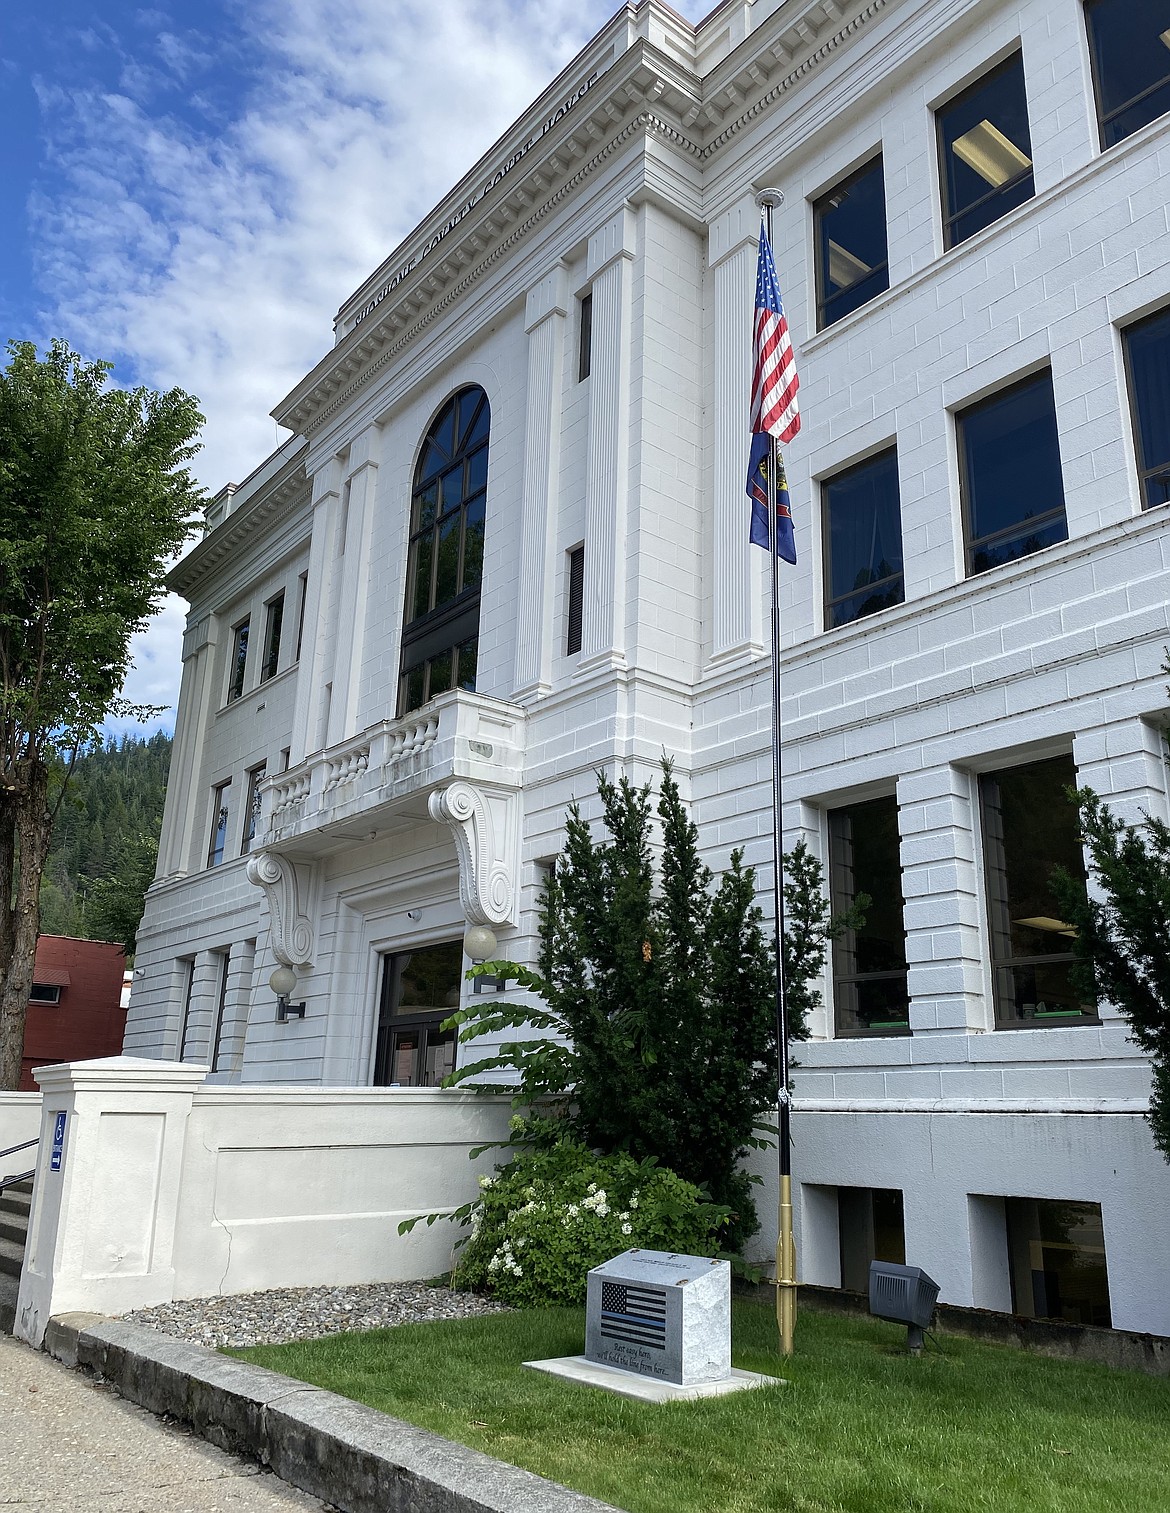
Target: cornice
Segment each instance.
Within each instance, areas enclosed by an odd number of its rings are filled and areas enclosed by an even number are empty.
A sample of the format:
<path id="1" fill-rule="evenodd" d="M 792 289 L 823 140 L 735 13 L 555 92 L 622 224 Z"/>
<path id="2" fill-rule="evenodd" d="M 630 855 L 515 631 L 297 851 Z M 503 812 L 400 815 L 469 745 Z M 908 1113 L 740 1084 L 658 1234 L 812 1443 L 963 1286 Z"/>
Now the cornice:
<path id="1" fill-rule="evenodd" d="M 172 569 L 165 580 L 167 587 L 190 601 L 194 589 L 229 558 L 234 556 L 246 541 L 281 516 L 308 502 L 310 493 L 310 484 L 303 458 L 285 476 L 250 502 L 237 509 Z"/>
<path id="2" fill-rule="evenodd" d="M 645 39 L 637 39 L 608 66 L 558 125 L 524 148 L 523 163 L 512 166 L 516 153 L 496 172 L 516 173 L 515 184 L 488 175 L 494 191 L 460 202 L 469 185 L 491 168 L 485 157 L 343 307 L 339 319 L 354 319 L 353 327 L 271 413 L 283 425 L 305 436 L 320 429 L 591 176 L 634 140 L 656 138 L 700 169 L 890 4 L 889 0 L 809 0 L 797 10 L 785 4 L 702 79 Z M 522 123 L 526 130 L 552 96 L 548 90 Z M 497 145 L 502 152 L 521 139 L 510 132 Z M 402 271 L 382 282 L 397 263 Z"/>

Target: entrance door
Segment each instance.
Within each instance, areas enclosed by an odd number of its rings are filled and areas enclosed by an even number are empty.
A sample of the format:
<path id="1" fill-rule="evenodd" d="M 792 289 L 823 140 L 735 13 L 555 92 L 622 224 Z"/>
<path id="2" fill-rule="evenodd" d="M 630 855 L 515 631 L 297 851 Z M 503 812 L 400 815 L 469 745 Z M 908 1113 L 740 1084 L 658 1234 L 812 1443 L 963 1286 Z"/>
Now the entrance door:
<path id="1" fill-rule="evenodd" d="M 406 952 L 393 953 L 384 957 L 373 1084 L 383 1086 L 438 1086 L 455 1067 L 455 1030 L 442 1030 L 439 1025 L 458 1007 L 463 963 L 462 940 L 454 940 Z"/>

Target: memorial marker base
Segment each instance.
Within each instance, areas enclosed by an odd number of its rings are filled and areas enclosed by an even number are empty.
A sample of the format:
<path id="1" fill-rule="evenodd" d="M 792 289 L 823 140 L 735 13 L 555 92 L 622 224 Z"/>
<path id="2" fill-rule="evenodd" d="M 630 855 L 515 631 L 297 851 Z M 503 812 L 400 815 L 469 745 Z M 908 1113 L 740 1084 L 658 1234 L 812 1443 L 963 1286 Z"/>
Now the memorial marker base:
<path id="1" fill-rule="evenodd" d="M 592 1362 L 582 1355 L 523 1362 L 525 1367 L 586 1385 L 595 1386 L 622 1396 L 642 1401 L 660 1403 L 714 1397 L 741 1390 L 767 1386 L 788 1385 L 784 1379 L 733 1368 L 729 1376 L 719 1380 L 681 1385 Z"/>

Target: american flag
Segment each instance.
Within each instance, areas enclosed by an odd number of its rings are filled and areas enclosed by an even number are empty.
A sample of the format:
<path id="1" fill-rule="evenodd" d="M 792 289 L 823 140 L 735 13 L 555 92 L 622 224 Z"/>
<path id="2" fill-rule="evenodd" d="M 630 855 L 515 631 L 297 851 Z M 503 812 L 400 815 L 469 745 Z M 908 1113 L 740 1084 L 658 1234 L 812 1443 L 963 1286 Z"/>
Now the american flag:
<path id="1" fill-rule="evenodd" d="M 761 225 L 755 300 L 754 363 L 751 397 L 751 432 L 768 433 L 786 444 L 795 437 L 801 427 L 796 394 L 799 384 L 793 351 L 766 232 Z"/>
<path id="2" fill-rule="evenodd" d="M 600 1332 L 601 1336 L 660 1349 L 665 1349 L 666 1315 L 666 1295 L 662 1289 L 640 1287 L 618 1282 L 604 1281 L 602 1287 Z"/>

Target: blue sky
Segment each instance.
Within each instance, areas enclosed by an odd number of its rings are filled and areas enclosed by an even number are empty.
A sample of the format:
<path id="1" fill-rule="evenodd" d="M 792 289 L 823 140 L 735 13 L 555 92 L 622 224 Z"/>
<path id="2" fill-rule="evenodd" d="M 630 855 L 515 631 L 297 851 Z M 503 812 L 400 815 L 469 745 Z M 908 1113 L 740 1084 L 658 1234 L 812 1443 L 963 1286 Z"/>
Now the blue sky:
<path id="1" fill-rule="evenodd" d="M 117 382 L 182 387 L 199 396 L 208 422 L 196 471 L 210 492 L 246 475 L 281 438 L 268 410 L 331 345 L 331 319 L 339 305 L 614 11 L 612 0 L 192 0 L 6 2 L 0 20 L 0 333 L 5 341 L 63 336 L 88 357 L 113 361 Z M 174 706 L 184 605 L 173 598 L 135 645 L 135 668 L 125 690 L 135 701 Z M 694 20 L 711 6 L 676 2 Z"/>

